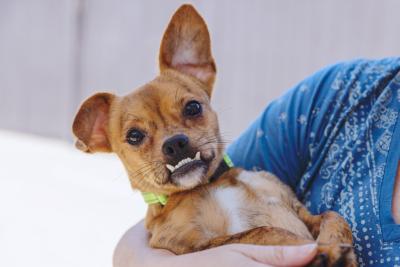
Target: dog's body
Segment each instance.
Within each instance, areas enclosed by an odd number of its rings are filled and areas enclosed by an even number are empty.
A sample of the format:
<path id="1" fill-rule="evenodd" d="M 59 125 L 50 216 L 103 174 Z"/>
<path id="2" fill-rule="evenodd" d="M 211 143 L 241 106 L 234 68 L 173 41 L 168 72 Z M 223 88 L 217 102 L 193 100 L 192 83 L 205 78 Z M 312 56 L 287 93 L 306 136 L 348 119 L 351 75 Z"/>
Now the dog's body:
<path id="1" fill-rule="evenodd" d="M 273 176 L 265 172 L 250 172 L 234 168 L 224 173 L 216 182 L 201 186 L 192 190 L 172 195 L 165 207 L 151 206 L 148 212 L 147 221 L 147 227 L 152 234 L 150 241 L 151 246 L 161 248 L 167 248 L 177 254 L 185 253 L 201 249 L 208 246 L 213 246 L 217 239 L 223 236 L 229 236 L 263 226 L 278 227 L 291 232 L 297 236 L 298 240 L 289 242 L 309 243 L 313 241 L 313 237 L 304 223 L 298 216 L 298 211 L 302 206 L 296 199 L 290 189 Z M 278 241 L 270 239 L 271 244 Z M 250 242 L 258 242 L 254 240 Z"/>
<path id="2" fill-rule="evenodd" d="M 146 225 L 151 235 L 150 242 L 151 247 L 167 249 L 177 254 L 187 253 L 230 243 L 246 243 L 264 245 L 289 245 L 304 244 L 319 241 L 319 253 L 313 262 L 313 266 L 356 266 L 352 245 L 352 236 L 348 224 L 337 214 L 331 211 L 318 216 L 312 216 L 297 199 L 290 189 L 271 174 L 264 172 L 251 172 L 233 168 L 221 174 L 213 183 L 209 182 L 223 157 L 223 148 L 216 115 L 209 105 L 216 72 L 216 68 L 211 52 L 209 33 L 203 20 L 191 5 L 184 5 L 174 15 L 163 37 L 160 52 L 160 75 L 128 96 L 120 97 L 107 93 L 96 94 L 84 102 L 74 121 L 73 130 L 78 139 L 77 147 L 87 152 L 115 152 L 121 159 L 128 173 L 133 189 L 169 196 L 165 206 L 159 203 L 150 205 L 146 218 Z"/>

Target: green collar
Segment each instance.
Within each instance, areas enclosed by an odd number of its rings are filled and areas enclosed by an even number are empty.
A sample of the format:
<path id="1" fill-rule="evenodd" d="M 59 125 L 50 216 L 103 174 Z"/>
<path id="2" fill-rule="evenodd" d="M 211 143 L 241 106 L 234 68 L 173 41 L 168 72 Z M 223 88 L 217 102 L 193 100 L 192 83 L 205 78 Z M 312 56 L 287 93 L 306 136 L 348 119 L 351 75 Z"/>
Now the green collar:
<path id="1" fill-rule="evenodd" d="M 145 202 L 146 203 L 150 205 L 151 204 L 155 204 L 159 203 L 164 206 L 166 204 L 168 200 L 168 196 L 166 195 L 159 195 L 154 193 L 146 192 L 141 192 L 142 195 Z"/>
<path id="2" fill-rule="evenodd" d="M 168 196 L 166 195 L 159 195 L 154 193 L 148 192 L 143 192 L 141 193 L 144 199 L 145 203 L 150 204 L 148 205 L 155 204 L 160 204 L 164 206 L 166 204 L 168 200 Z M 234 165 L 232 161 L 227 154 L 224 154 L 223 159 L 223 160 L 210 181 L 214 181 L 217 177 L 215 176 L 219 176 L 224 172 L 222 171 L 218 171 L 221 169 L 232 168 Z"/>

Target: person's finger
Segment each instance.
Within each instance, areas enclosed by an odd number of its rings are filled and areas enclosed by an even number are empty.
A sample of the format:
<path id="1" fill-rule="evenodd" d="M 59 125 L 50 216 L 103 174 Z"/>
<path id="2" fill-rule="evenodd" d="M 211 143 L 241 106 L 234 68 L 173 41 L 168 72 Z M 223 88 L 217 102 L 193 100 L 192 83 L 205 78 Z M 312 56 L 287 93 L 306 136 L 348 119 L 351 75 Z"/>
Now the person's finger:
<path id="1" fill-rule="evenodd" d="M 316 244 L 307 244 L 309 245 L 295 246 L 267 246 L 245 245 L 232 245 L 232 249 L 243 254 L 248 257 L 253 259 L 261 263 L 274 266 L 303 266 L 311 261 L 314 257 L 317 251 L 317 247 Z"/>

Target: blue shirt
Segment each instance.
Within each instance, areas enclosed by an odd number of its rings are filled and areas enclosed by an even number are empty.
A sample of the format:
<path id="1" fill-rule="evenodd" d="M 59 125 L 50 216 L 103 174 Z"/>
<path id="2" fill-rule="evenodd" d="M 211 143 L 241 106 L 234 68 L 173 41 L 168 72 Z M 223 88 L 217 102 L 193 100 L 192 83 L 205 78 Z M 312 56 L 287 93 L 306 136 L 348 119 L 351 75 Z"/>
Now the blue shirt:
<path id="1" fill-rule="evenodd" d="M 380 60 L 360 60 L 342 63 L 325 68 L 303 81 L 267 107 L 260 116 L 227 150 L 235 165 L 248 169 L 265 170 L 273 173 L 293 189 L 300 200 L 316 215 L 330 209 L 339 212 L 349 223 L 353 233 L 356 252 L 360 266 L 400 266 L 400 225 L 395 224 L 391 213 L 392 197 L 397 167 L 400 157 L 400 57 Z"/>

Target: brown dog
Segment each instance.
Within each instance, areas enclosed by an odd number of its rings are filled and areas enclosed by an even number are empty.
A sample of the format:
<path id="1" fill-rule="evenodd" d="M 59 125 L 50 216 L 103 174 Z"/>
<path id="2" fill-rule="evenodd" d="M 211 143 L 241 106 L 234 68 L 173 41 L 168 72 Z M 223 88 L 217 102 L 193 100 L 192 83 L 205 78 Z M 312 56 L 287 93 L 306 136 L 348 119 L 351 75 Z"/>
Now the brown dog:
<path id="1" fill-rule="evenodd" d="M 132 187 L 143 192 L 151 192 L 154 203 L 149 205 L 145 224 L 151 234 L 150 241 L 151 247 L 167 249 L 177 254 L 186 253 L 231 243 L 243 243 L 265 245 L 292 245 L 305 244 L 317 241 L 319 245 L 319 253 L 312 263 L 313 266 L 356 266 L 352 245 L 352 234 L 346 222 L 336 212 L 327 212 L 318 216 L 312 216 L 297 199 L 290 189 L 270 173 L 262 172 L 251 172 L 235 168 L 224 170 L 223 148 L 216 115 L 209 105 L 216 73 L 216 68 L 211 52 L 209 32 L 204 21 L 192 6 L 184 5 L 177 10 L 169 24 L 162 40 L 159 59 L 160 73 L 156 78 L 127 96 L 119 97 L 109 93 L 98 93 L 86 100 L 76 116 L 73 126 L 73 131 L 77 138 L 77 147 L 86 152 L 115 152 L 122 161 L 128 173 Z"/>

